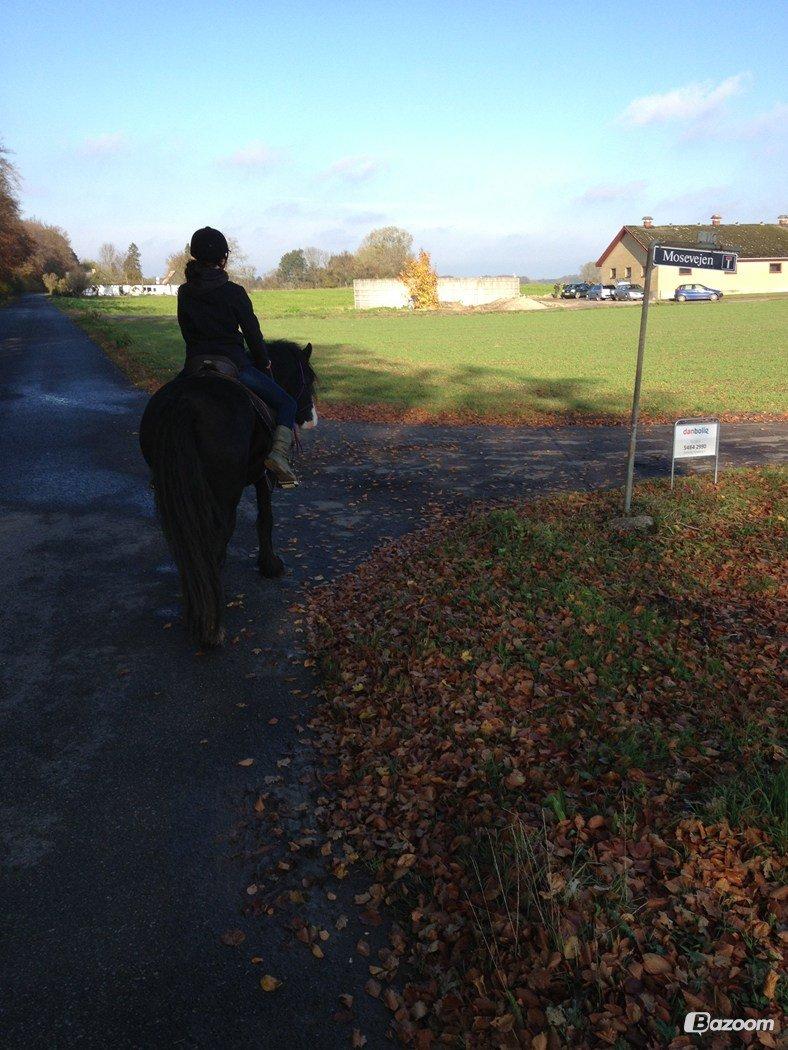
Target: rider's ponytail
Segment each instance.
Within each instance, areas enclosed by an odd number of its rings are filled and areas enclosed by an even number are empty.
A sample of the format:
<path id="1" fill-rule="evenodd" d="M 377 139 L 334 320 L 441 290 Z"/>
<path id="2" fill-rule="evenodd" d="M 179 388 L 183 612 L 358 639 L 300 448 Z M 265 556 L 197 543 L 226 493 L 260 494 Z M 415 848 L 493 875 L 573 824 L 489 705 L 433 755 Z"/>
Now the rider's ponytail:
<path id="1" fill-rule="evenodd" d="M 187 282 L 191 280 L 197 276 L 198 270 L 200 263 L 195 259 L 191 259 L 186 263 L 185 270 L 185 278 Z"/>

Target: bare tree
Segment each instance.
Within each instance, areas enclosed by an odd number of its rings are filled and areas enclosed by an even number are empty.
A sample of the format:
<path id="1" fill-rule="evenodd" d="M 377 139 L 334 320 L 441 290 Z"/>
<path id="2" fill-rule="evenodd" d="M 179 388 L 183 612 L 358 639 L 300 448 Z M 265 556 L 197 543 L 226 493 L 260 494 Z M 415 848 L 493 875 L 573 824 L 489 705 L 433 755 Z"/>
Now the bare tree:
<path id="1" fill-rule="evenodd" d="M 188 244 L 181 250 L 173 253 L 166 259 L 166 275 L 173 274 L 170 278 L 170 283 L 181 284 L 185 282 L 185 267 L 191 256 L 189 245 Z"/>
<path id="2" fill-rule="evenodd" d="M 228 237 L 229 255 L 227 269 L 228 275 L 231 280 L 248 288 L 256 281 L 255 269 L 248 257 L 241 248 L 236 238 Z"/>
<path id="3" fill-rule="evenodd" d="M 588 283 L 597 283 L 601 282 L 601 269 L 596 266 L 595 262 L 589 261 L 582 266 L 580 272 L 581 280 Z"/>
<path id="4" fill-rule="evenodd" d="M 321 287 L 327 284 L 327 267 L 330 255 L 327 251 L 314 247 L 308 247 L 303 250 L 306 266 L 305 283 L 310 287 Z"/>
<path id="5" fill-rule="evenodd" d="M 121 284 L 125 282 L 125 261 L 124 254 L 110 242 L 105 242 L 100 246 L 97 263 L 97 271 L 94 277 L 97 284 Z"/>

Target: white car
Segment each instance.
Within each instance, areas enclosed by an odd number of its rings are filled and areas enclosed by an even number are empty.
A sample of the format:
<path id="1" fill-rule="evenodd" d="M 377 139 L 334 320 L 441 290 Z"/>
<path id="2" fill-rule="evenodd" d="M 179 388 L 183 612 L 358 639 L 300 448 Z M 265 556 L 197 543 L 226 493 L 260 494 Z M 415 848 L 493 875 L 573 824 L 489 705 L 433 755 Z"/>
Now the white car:
<path id="1" fill-rule="evenodd" d="M 611 300 L 615 299 L 615 285 L 611 284 L 606 284 L 602 285 L 598 284 L 592 284 L 588 291 L 587 299 L 592 301 Z"/>

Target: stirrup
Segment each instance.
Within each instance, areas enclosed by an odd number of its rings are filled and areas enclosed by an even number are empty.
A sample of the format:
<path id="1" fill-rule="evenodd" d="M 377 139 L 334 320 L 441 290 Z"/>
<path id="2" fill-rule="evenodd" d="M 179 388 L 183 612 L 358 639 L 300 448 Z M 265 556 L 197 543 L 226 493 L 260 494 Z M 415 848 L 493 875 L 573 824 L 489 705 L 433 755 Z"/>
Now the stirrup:
<path id="1" fill-rule="evenodd" d="M 277 487 L 288 491 L 299 487 L 301 481 L 297 476 L 294 481 L 284 481 L 270 468 L 265 465 L 264 469 L 269 488 L 272 490 Z"/>

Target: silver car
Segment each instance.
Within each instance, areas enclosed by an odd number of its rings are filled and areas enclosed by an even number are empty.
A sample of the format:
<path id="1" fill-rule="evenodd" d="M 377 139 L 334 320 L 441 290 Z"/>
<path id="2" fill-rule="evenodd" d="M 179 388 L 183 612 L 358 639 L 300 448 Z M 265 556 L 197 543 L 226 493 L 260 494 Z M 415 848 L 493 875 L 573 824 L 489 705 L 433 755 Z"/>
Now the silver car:
<path id="1" fill-rule="evenodd" d="M 641 285 L 625 282 L 616 285 L 615 294 L 616 301 L 642 301 L 644 294 L 644 289 Z"/>

